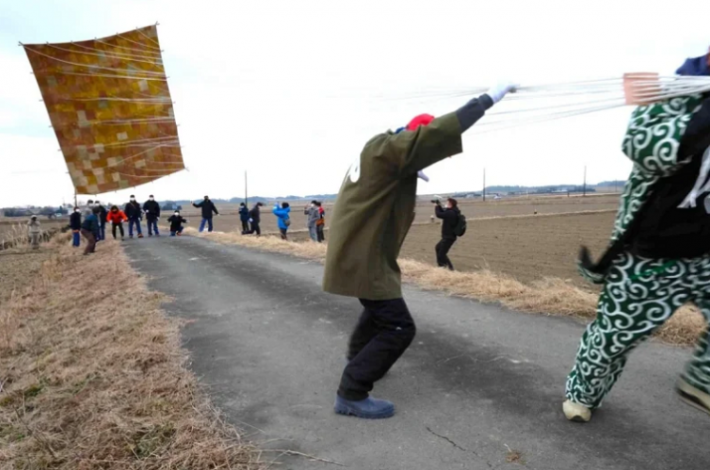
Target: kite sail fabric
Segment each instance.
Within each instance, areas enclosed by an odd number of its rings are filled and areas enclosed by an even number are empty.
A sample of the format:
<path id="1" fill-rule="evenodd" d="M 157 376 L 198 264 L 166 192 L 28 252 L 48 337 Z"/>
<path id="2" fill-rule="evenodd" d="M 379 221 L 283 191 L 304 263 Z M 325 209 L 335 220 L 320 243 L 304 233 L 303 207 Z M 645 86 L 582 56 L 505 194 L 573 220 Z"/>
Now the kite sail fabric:
<path id="1" fill-rule="evenodd" d="M 150 182 L 184 169 L 176 122 L 159 44 L 156 25 L 100 39 L 78 42 L 23 45 L 30 62 L 77 194 L 93 195 L 127 188 Z"/>

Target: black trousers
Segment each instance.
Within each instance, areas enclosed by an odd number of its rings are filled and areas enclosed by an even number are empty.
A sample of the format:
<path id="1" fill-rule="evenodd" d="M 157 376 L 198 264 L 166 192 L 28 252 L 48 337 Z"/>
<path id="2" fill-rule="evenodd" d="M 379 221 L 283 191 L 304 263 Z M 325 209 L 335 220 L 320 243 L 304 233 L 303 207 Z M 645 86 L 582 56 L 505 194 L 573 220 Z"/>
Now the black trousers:
<path id="1" fill-rule="evenodd" d="M 259 222 L 251 222 L 251 229 L 245 232 L 247 234 L 251 234 L 255 233 L 258 235 L 262 234 L 261 233 Z"/>
<path id="2" fill-rule="evenodd" d="M 249 231 L 249 225 L 248 221 L 241 221 L 242 227 L 242 232 L 244 233 Z"/>
<path id="3" fill-rule="evenodd" d="M 116 239 L 116 232 L 117 228 L 119 229 L 121 237 L 122 239 L 124 236 L 124 231 L 123 224 L 121 223 L 115 224 L 117 223 L 112 223 L 112 234 L 114 239 Z"/>
<path id="4" fill-rule="evenodd" d="M 377 301 L 359 299 L 364 308 L 357 325 L 350 338 L 347 358 L 349 362 L 343 373 L 338 391 L 339 396 L 349 400 L 362 400 L 366 398 L 373 387 L 375 382 L 382 378 L 409 346 L 416 334 L 416 327 L 405 302 L 401 299 Z"/>
<path id="5" fill-rule="evenodd" d="M 448 257 L 448 253 L 451 248 L 456 241 L 456 238 L 442 238 L 435 248 L 436 253 L 437 263 L 439 267 L 446 267 L 453 271 L 454 267 L 449 258 Z"/>

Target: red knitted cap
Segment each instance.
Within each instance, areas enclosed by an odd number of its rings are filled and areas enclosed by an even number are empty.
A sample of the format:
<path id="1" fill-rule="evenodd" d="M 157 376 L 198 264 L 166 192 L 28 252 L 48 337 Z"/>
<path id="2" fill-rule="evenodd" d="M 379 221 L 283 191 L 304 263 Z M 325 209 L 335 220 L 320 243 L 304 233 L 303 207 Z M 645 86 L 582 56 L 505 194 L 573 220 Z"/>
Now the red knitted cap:
<path id="1" fill-rule="evenodd" d="M 416 130 L 420 126 L 427 126 L 435 119 L 434 116 L 427 114 L 422 114 L 413 118 L 406 127 L 407 131 L 412 131 Z"/>

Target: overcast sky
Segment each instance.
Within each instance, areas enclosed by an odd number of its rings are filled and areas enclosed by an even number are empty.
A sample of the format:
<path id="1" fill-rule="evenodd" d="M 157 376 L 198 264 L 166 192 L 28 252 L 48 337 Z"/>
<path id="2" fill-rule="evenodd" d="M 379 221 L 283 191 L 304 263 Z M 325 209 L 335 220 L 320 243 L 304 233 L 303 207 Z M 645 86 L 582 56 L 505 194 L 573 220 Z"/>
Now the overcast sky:
<path id="1" fill-rule="evenodd" d="M 158 199 L 242 196 L 244 171 L 249 170 L 249 193 L 264 196 L 336 193 L 349 166 L 371 135 L 404 125 L 412 116 L 424 112 L 439 114 L 453 110 L 467 99 L 421 102 L 391 98 L 436 89 L 487 86 L 504 77 L 525 85 L 590 78 L 616 77 L 631 71 L 673 72 L 687 57 L 705 54 L 710 44 L 709 2 L 643 0 L 579 2 L 562 1 L 380 0 L 338 1 L 334 0 L 230 1 L 36 1 L 0 0 L 0 206 L 71 202 L 73 188 L 28 61 L 18 42 L 34 43 L 92 39 L 159 22 L 158 28 L 187 170 L 131 191 L 101 195 L 103 201 L 122 202 L 133 191 L 140 200 L 154 193 Z M 484 166 L 488 184 L 533 185 L 581 182 L 585 163 L 589 182 L 626 178 L 631 166 L 619 149 L 631 108 L 624 108 L 592 115 L 464 138 L 465 153 L 428 169 L 431 182 L 418 185 L 420 194 L 481 189 Z"/>

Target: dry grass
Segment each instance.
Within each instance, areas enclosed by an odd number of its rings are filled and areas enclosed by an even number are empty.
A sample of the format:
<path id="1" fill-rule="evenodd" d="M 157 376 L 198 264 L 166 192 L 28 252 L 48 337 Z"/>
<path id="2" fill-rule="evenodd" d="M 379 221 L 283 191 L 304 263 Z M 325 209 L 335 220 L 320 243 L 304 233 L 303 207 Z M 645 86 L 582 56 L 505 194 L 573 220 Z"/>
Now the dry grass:
<path id="1" fill-rule="evenodd" d="M 5 229 L 0 234 L 0 250 L 3 250 L 22 247 L 29 245 L 30 243 L 28 228 L 26 223 L 15 223 L 3 228 Z M 40 244 L 49 241 L 59 230 L 59 226 L 53 225 L 47 230 L 43 229 L 40 235 Z"/>
<path id="2" fill-rule="evenodd" d="M 118 242 L 107 241 L 100 244 L 95 255 L 86 258 L 68 245 L 68 234 L 57 237 L 38 253 L 24 254 L 20 251 L 0 254 L 0 272 L 3 276 L 0 310 L 4 323 L 14 325 L 0 342 L 0 469 L 244 469 L 262 469 L 256 453 L 242 442 L 236 432 L 222 424 L 198 390 L 194 376 L 184 367 L 185 357 L 178 344 L 178 323 L 167 318 L 160 308 L 162 296 L 150 292 L 128 264 Z M 5 282 L 8 273 L 13 274 L 13 283 Z"/>
<path id="3" fill-rule="evenodd" d="M 211 233 L 204 232 L 200 234 L 197 230 L 190 228 L 185 228 L 184 234 L 205 237 L 222 243 L 237 244 L 251 248 L 274 252 L 284 253 L 299 257 L 321 261 L 325 259 L 327 245 L 310 242 L 301 243 L 282 240 L 275 236 L 265 236 L 257 237 L 253 235 L 246 236 L 236 233 L 213 232 Z"/>
<path id="4" fill-rule="evenodd" d="M 568 281 L 558 278 L 548 277 L 530 284 L 525 284 L 505 274 L 484 270 L 470 272 L 450 271 L 438 268 L 426 263 L 407 259 L 400 259 L 399 263 L 402 270 L 404 280 L 415 284 L 424 289 L 440 291 L 453 295 L 474 299 L 485 302 L 497 302 L 509 308 L 528 313 L 569 316 L 588 319 L 595 317 L 598 295 L 578 288 Z M 273 236 L 254 237 L 231 233 L 216 232 L 199 234 L 195 229 L 187 229 L 186 234 L 202 236 L 220 242 L 240 245 L 251 248 L 280 253 L 321 261 L 325 259 L 327 245 L 308 242 L 302 243 L 285 241 Z M 694 343 L 705 330 L 706 322 L 696 307 L 687 306 L 682 308 L 658 331 L 657 336 L 664 341 L 675 344 L 686 345 Z"/>
<path id="5" fill-rule="evenodd" d="M 29 241 L 28 229 L 26 224 L 17 223 L 10 226 L 3 232 L 0 241 L 0 249 L 5 249 L 15 247 L 20 247 L 29 244 L 30 240 Z"/>
<path id="6" fill-rule="evenodd" d="M 522 453 L 519 451 L 511 449 L 510 447 L 506 445 L 507 451 L 505 459 L 506 463 L 514 463 L 522 465 L 526 465 L 522 457 Z"/>

